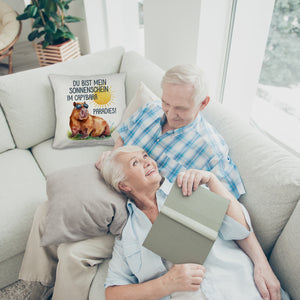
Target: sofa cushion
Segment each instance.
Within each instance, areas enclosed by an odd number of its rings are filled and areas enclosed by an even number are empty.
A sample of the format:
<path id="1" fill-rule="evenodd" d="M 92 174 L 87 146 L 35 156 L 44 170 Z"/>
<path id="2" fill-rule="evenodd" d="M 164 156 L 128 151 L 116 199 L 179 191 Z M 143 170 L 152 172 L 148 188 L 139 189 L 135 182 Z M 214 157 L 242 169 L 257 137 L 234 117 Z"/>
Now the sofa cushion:
<path id="1" fill-rule="evenodd" d="M 55 97 L 56 127 L 53 148 L 79 147 L 97 145 L 115 145 L 111 134 L 120 122 L 126 107 L 125 92 L 125 73 L 115 73 L 113 74 L 102 74 L 90 76 L 72 75 L 73 76 L 57 75 L 49 75 Z"/>
<path id="2" fill-rule="evenodd" d="M 151 101 L 156 101 L 161 99 L 156 95 L 142 82 L 140 82 L 137 90 L 133 98 L 128 105 L 123 115 L 122 122 L 121 120 L 120 125 L 125 121 L 141 107 L 145 105 L 147 103 Z M 115 141 L 120 136 L 116 129 L 112 134 L 112 138 L 113 137 Z"/>
<path id="3" fill-rule="evenodd" d="M 205 118 L 218 130 L 230 147 L 230 154 L 237 166 L 246 189 L 246 194 L 239 199 L 247 208 L 250 214 L 255 232 L 266 254 L 269 254 L 275 242 L 283 229 L 294 209 L 300 196 L 300 160 L 276 144 L 252 127 L 218 103 L 210 103 L 204 111 Z"/>
<path id="4" fill-rule="evenodd" d="M 120 72 L 126 72 L 126 99 L 128 104 L 134 96 L 138 88 L 141 81 L 145 83 L 155 94 L 161 97 L 162 91 L 160 87 L 161 85 L 161 80 L 165 72 L 156 65 L 150 61 L 133 51 L 125 53 L 123 57 Z"/>
<path id="5" fill-rule="evenodd" d="M 47 199 L 46 192 L 46 182 L 44 177 L 34 159 L 31 153 L 27 150 L 14 149 L 0 154 L 0 180 L 1 184 L 0 195 L 1 202 L 0 217 L 0 234 L 1 238 L 0 249 L 0 261 L 3 261 L 24 251 L 28 236 L 31 226 L 34 213 L 39 203 L 43 202 Z"/>
<path id="6" fill-rule="evenodd" d="M 110 150 L 113 148 L 109 146 L 102 145 L 90 147 L 68 148 L 63 150 L 57 149 L 53 149 L 52 144 L 52 138 L 32 148 L 32 152 L 40 167 L 45 176 L 47 176 L 56 171 L 66 168 L 78 166 L 88 164 L 94 164 L 97 160 L 102 152 Z"/>
<path id="7" fill-rule="evenodd" d="M 0 133 L 1 137 L 0 142 L 0 153 L 1 153 L 7 150 L 12 149 L 16 146 L 15 145 L 12 137 L 7 123 L 1 107 L 0 108 L 0 128 L 1 132 Z"/>
<path id="8" fill-rule="evenodd" d="M 280 281 L 283 288 L 288 291 L 292 299 L 297 299 L 300 294 L 300 288 L 299 284 L 300 280 L 300 261 L 299 257 L 300 249 L 300 201 L 298 201 L 297 205 L 293 213 L 280 236 L 277 241 L 273 250 L 270 259 L 270 263 L 273 269 L 279 278 Z"/>
<path id="9" fill-rule="evenodd" d="M 78 241 L 96 237 L 103 236 L 109 233 L 119 237 L 127 220 L 126 197 L 112 189 L 107 185 L 94 164 L 88 164 L 86 165 L 63 169 L 53 173 L 47 177 L 47 192 L 49 203 L 49 210 L 47 215 L 45 228 L 40 245 L 44 246 Z"/>
<path id="10" fill-rule="evenodd" d="M 45 67 L 0 77 L 0 101 L 8 121 L 13 137 L 18 148 L 26 149 L 33 146 L 54 136 L 55 124 L 54 98 L 50 82 L 48 78 L 48 74 L 81 75 L 87 75 L 115 73 L 119 71 L 121 61 L 124 49 L 119 47 L 87 55 L 71 60 Z"/>

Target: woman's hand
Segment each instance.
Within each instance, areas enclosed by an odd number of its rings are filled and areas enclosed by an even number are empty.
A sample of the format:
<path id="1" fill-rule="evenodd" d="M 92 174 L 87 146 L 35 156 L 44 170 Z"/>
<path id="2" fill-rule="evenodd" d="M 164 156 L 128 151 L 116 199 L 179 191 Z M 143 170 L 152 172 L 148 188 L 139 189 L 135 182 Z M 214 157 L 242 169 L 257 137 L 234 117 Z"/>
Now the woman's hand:
<path id="1" fill-rule="evenodd" d="M 95 164 L 96 168 L 99 170 L 101 170 L 102 165 L 105 160 L 106 160 L 108 156 L 110 156 L 112 151 L 105 151 L 104 153 L 103 151 Z"/>
<path id="2" fill-rule="evenodd" d="M 213 173 L 206 171 L 194 169 L 190 169 L 186 171 L 184 171 L 179 173 L 177 177 L 177 183 L 180 188 L 182 188 L 183 195 L 185 196 L 189 196 L 191 195 L 193 191 L 197 190 L 198 186 L 202 184 L 208 184 L 211 179 L 215 176 Z"/>
<path id="3" fill-rule="evenodd" d="M 162 282 L 164 286 L 168 289 L 168 293 L 169 295 L 175 292 L 186 291 L 197 291 L 200 287 L 200 285 L 204 277 L 205 269 L 202 265 L 196 264 L 175 264 L 165 275 L 161 277 Z"/>

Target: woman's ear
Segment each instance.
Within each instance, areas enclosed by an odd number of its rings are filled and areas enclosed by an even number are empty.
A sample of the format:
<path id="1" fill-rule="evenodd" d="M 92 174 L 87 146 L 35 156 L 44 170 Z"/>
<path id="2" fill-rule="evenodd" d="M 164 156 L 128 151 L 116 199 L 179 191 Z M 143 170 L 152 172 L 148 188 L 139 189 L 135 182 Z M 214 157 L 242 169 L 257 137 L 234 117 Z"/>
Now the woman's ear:
<path id="1" fill-rule="evenodd" d="M 130 192 L 131 190 L 132 189 L 123 182 L 119 182 L 118 186 L 120 190 L 126 193 Z"/>

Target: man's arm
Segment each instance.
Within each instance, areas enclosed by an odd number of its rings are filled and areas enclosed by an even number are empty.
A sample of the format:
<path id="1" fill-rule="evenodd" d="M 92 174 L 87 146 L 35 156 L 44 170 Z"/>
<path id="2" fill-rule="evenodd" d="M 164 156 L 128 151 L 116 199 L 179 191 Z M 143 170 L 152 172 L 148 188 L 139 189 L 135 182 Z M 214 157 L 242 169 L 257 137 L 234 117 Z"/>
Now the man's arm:
<path id="1" fill-rule="evenodd" d="M 266 257 L 253 231 L 252 231 L 248 237 L 244 239 L 235 241 L 239 246 L 248 256 L 252 261 L 254 265 L 254 280 L 263 299 L 279 300 L 281 299 L 280 292 L 280 283 L 272 270 Z M 183 194 L 190 195 L 192 191 L 197 189 L 200 184 L 206 184 L 212 192 L 214 192 L 230 200 L 229 207 L 226 214 L 249 230 L 249 228 L 240 204 L 234 196 L 229 192 L 215 175 L 210 172 L 192 169 L 178 174 L 177 182 L 178 186 L 182 187 Z"/>

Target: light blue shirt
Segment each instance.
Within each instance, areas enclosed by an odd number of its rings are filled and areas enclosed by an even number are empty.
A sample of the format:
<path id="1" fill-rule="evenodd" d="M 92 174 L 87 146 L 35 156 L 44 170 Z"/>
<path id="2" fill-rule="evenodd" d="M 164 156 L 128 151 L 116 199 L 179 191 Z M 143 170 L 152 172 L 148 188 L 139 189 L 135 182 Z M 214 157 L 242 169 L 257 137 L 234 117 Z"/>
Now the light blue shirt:
<path id="1" fill-rule="evenodd" d="M 167 119 L 161 107 L 161 101 L 152 101 L 141 108 L 126 121 L 121 125 L 118 131 L 125 145 L 130 144 L 139 146 L 145 150 L 157 163 L 160 173 L 171 182 L 174 182 L 179 172 L 190 169 L 196 169 L 210 171 L 214 173 L 224 185 L 237 199 L 245 192 L 243 184 L 236 166 L 229 156 L 229 149 L 226 143 L 220 134 L 205 119 L 200 112 L 194 121 L 186 126 L 162 134 L 162 127 Z"/>
<path id="2" fill-rule="evenodd" d="M 242 206 L 245 217 L 250 229 L 250 231 L 230 217 L 226 215 L 220 229 L 219 235 L 204 264 L 206 269 L 205 273 L 205 277 L 201 284 L 201 290 L 209 300 L 236 299 L 252 300 L 261 299 L 260 295 L 255 285 L 253 277 L 253 266 L 251 261 L 248 257 L 236 244 L 233 240 L 246 239 L 252 230 L 250 219 L 246 209 Z M 168 271 L 168 267 L 161 257 L 141 246 L 151 228 L 152 224 L 148 218 L 132 201 L 128 200 L 127 206 L 129 213 L 129 217 L 127 223 L 124 228 L 121 240 L 116 239 L 112 256 L 109 266 L 108 275 L 106 280 L 105 287 L 140 283 L 157 278 L 163 275 Z M 166 179 L 156 194 L 158 207 L 160 209 L 164 203 L 170 191 L 172 184 Z M 170 299 L 169 295 L 162 299 Z"/>

